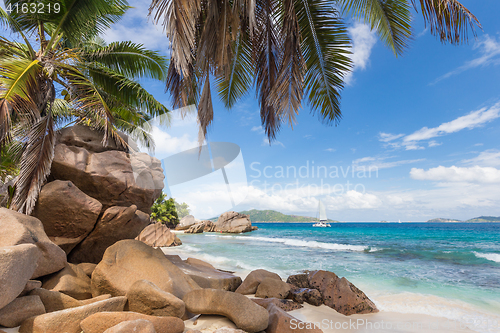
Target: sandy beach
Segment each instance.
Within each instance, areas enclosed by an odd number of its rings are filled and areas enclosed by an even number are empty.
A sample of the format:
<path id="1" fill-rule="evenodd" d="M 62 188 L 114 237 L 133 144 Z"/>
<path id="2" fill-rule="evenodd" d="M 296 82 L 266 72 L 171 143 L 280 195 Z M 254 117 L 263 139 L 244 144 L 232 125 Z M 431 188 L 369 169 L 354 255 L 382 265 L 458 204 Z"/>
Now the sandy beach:
<path id="1" fill-rule="evenodd" d="M 356 315 L 346 316 L 325 305 L 322 305 L 317 307 L 304 303 L 303 308 L 287 312 L 303 323 L 291 323 L 295 329 L 318 327 L 325 333 L 341 332 L 354 333 L 388 332 L 403 333 L 419 333 L 424 332 L 447 333 L 474 332 L 457 321 L 453 321 L 443 317 L 432 316 L 420 314 L 402 313 L 382 311 L 374 314 Z M 204 333 L 210 333 L 221 327 L 229 327 L 233 328 L 237 327 L 228 319 L 220 316 L 213 316 L 201 315 L 186 321 L 186 330 L 191 329 L 197 329 Z M 178 255 L 183 259 L 188 259 L 175 248 L 161 248 L 165 253 L 171 255 Z M 251 272 L 247 271 L 241 270 L 233 273 L 243 279 Z M 246 295 L 250 298 L 254 298 L 254 295 Z M 210 263 L 213 265 L 217 268 L 217 263 Z"/>

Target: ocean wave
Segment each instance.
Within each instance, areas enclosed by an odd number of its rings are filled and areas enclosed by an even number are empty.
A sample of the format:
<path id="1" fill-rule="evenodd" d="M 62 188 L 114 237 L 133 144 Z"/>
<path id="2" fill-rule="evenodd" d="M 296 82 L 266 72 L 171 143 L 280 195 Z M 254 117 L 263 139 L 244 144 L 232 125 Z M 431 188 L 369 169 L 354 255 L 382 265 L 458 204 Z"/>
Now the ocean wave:
<path id="1" fill-rule="evenodd" d="M 494 253 L 484 253 L 472 252 L 474 253 L 476 257 L 485 259 L 499 263 L 500 263 L 500 254 Z"/>
<path id="2" fill-rule="evenodd" d="M 485 333 L 498 332 L 498 323 L 500 323 L 500 317 L 496 314 L 487 312 L 477 308 L 465 302 L 432 295 L 428 295 L 406 292 L 397 294 L 375 297 L 371 297 L 380 311 L 384 311 L 411 314 L 419 314 L 445 318 L 459 322 L 473 331 Z"/>
<path id="3" fill-rule="evenodd" d="M 252 241 L 258 241 L 275 243 L 279 243 L 290 246 L 303 247 L 324 249 L 338 251 L 356 251 L 360 252 L 365 251 L 370 249 L 370 247 L 361 245 L 340 244 L 334 243 L 329 243 L 314 241 L 307 241 L 295 239 L 287 238 L 274 238 L 268 237 L 246 236 L 215 235 L 206 235 L 209 236 L 223 238 L 228 238 L 245 240 Z"/>

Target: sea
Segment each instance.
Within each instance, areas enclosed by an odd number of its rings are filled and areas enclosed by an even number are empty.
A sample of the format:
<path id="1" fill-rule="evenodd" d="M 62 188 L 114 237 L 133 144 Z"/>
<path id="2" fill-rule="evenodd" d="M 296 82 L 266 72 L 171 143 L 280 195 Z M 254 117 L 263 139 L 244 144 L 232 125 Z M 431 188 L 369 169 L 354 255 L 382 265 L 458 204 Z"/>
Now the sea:
<path id="1" fill-rule="evenodd" d="M 331 223 L 331 228 L 318 228 L 306 223 L 252 223 L 260 228 L 252 233 L 238 234 L 220 234 L 214 233 L 192 234 L 177 234 L 184 244 L 175 250 L 183 257 L 193 256 L 210 262 L 220 269 L 248 272 L 257 269 L 265 269 L 277 273 L 283 278 L 307 270 L 326 270 L 334 272 L 341 277 L 345 277 L 369 296 L 381 311 L 421 314 L 442 317 L 459 322 L 476 332 L 500 332 L 500 223 Z"/>

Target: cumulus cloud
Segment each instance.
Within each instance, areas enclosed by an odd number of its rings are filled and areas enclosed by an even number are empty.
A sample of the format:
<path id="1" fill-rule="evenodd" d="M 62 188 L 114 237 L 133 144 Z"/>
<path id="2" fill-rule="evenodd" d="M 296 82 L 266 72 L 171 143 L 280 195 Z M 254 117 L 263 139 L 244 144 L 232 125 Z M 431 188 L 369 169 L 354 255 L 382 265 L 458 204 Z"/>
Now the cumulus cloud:
<path id="1" fill-rule="evenodd" d="M 462 161 L 462 163 L 470 165 L 488 166 L 491 167 L 500 167 L 500 150 L 495 149 L 492 149 L 481 152 L 477 157 L 470 159 L 469 159 Z"/>
<path id="2" fill-rule="evenodd" d="M 500 170 L 492 167 L 482 167 L 478 166 L 468 167 L 459 167 L 453 166 L 449 167 L 439 166 L 428 170 L 413 168 L 411 169 L 410 174 L 411 178 L 418 180 L 428 180 L 444 182 L 457 182 L 480 183 L 500 183 Z"/>
<path id="3" fill-rule="evenodd" d="M 372 31 L 368 25 L 357 22 L 352 26 L 348 30 L 352 40 L 352 47 L 351 51 L 352 53 L 350 56 L 353 63 L 353 71 L 360 69 L 364 70 L 369 63 L 369 59 L 373 48 L 377 40 L 376 34 Z M 353 72 L 349 72 L 345 77 L 345 82 L 350 85 L 353 81 Z"/>
<path id="4" fill-rule="evenodd" d="M 117 23 L 112 25 L 111 28 L 106 30 L 102 36 L 108 43 L 115 41 L 131 41 L 137 43 L 142 44 L 149 49 L 161 51 L 169 54 L 169 42 L 165 34 L 161 25 L 155 25 L 148 17 L 148 9 L 151 2 L 150 0 L 129 0 L 129 5 L 134 8 L 129 9 L 122 19 Z"/>
<path id="5" fill-rule="evenodd" d="M 480 56 L 468 61 L 458 68 L 447 73 L 438 78 L 430 84 L 435 84 L 441 81 L 450 77 L 461 73 L 470 69 L 487 66 L 491 64 L 496 64 L 500 63 L 500 43 L 497 39 L 486 34 L 482 39 L 477 42 L 474 48 L 479 50 Z"/>

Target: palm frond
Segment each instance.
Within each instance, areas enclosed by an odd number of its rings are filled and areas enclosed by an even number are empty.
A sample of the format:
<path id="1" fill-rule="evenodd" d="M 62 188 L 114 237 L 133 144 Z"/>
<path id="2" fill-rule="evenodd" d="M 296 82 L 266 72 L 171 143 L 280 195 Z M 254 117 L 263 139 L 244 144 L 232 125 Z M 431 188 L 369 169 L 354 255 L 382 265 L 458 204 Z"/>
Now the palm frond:
<path id="1" fill-rule="evenodd" d="M 407 46 L 408 42 L 411 37 L 411 18 L 410 6 L 407 1 L 395 0 L 341 0 L 344 12 L 349 13 L 356 18 L 362 20 L 370 25 L 371 29 L 375 29 L 384 43 L 397 55 L 401 55 Z"/>
<path id="2" fill-rule="evenodd" d="M 181 108 L 186 107 L 192 104 L 197 104 L 199 96 L 199 87 L 197 83 L 198 75 L 194 72 L 192 64 L 189 67 L 189 75 L 185 77 L 182 73 L 178 72 L 175 66 L 169 66 L 167 76 L 166 87 L 166 91 L 170 92 L 173 101 L 172 103 L 174 108 Z"/>
<path id="3" fill-rule="evenodd" d="M 55 139 L 53 118 L 50 112 L 46 116 L 41 118 L 32 126 L 28 136 L 27 145 L 22 156 L 19 175 L 15 185 L 16 187 L 16 192 L 12 202 L 13 209 L 27 214 L 31 213 L 33 209 L 42 185 L 49 174 L 54 154 Z"/>
<path id="4" fill-rule="evenodd" d="M 278 22 L 281 27 L 280 35 L 284 39 L 282 43 L 283 47 L 283 53 L 280 59 L 278 78 L 270 94 L 268 103 L 275 108 L 281 119 L 287 120 L 292 127 L 301 105 L 301 101 L 303 96 L 303 90 L 305 65 L 300 44 L 301 40 L 299 24 L 295 10 L 295 1 L 291 0 L 284 0 L 282 5 L 283 11 Z"/>
<path id="5" fill-rule="evenodd" d="M 98 47 L 93 46 L 84 50 L 84 60 L 90 62 L 96 62 L 107 67 L 116 72 L 131 78 L 150 78 L 165 81 L 167 74 L 168 62 L 167 58 L 163 56 L 158 52 L 145 49 L 143 45 L 130 42 L 115 42 L 106 46 Z"/>
<path id="6" fill-rule="evenodd" d="M 205 82 L 200 100 L 198 107 L 198 120 L 200 128 L 198 139 L 199 144 L 201 150 L 201 146 L 206 137 L 207 133 L 207 129 L 213 120 L 214 113 L 213 112 L 213 108 L 211 96 L 211 90 L 209 76 L 207 73 L 206 77 Z"/>
<path id="7" fill-rule="evenodd" d="M 194 56 L 196 29 L 196 25 L 201 8 L 201 0 L 153 0 L 149 8 L 149 15 L 153 17 L 154 22 L 158 24 L 163 16 L 162 24 L 164 27 L 172 48 L 171 61 L 178 73 L 182 73 L 184 77 L 190 74 L 190 66 L 193 62 Z"/>
<path id="8" fill-rule="evenodd" d="M 296 2 L 296 11 L 301 32 L 302 41 L 301 46 L 307 70 L 304 80 L 306 90 L 313 113 L 319 112 L 320 119 L 327 123 L 337 122 L 341 117 L 340 102 L 340 93 L 344 84 L 343 80 L 345 73 L 351 69 L 351 61 L 349 57 L 351 44 L 345 27 L 338 16 L 338 12 L 332 7 L 329 1 L 321 0 L 301 0 Z"/>
<path id="9" fill-rule="evenodd" d="M 453 44 L 459 44 L 468 41 L 468 35 L 469 27 L 474 36 L 476 36 L 475 27 L 476 26 L 482 29 L 480 22 L 466 7 L 456 0 L 419 0 L 422 14 L 426 23 L 430 25 L 431 33 L 438 36 L 442 42 L 449 42 Z M 416 10 L 417 10 L 416 0 L 412 0 L 412 2 Z"/>
<path id="10" fill-rule="evenodd" d="M 278 33 L 276 25 L 277 19 L 276 15 L 277 3 L 275 0 L 264 0 L 256 7 L 256 12 L 257 24 L 254 43 L 253 57 L 255 60 L 255 70 L 257 93 L 259 99 L 261 120 L 263 126 L 266 134 L 270 140 L 274 140 L 281 125 L 281 120 L 269 97 L 271 92 L 276 84 L 278 77 L 279 58 L 282 52 L 277 35 Z"/>
<path id="11" fill-rule="evenodd" d="M 226 107 L 230 108 L 248 91 L 252 84 L 252 68 L 251 47 L 249 39 L 245 32 L 241 32 L 236 41 L 232 43 L 234 49 L 229 72 L 229 76 L 222 72 L 217 75 L 216 80 L 219 95 L 224 103 Z"/>
<path id="12" fill-rule="evenodd" d="M 148 114 L 152 116 L 159 116 L 168 112 L 169 112 L 168 108 L 159 102 L 145 89 L 137 82 L 121 74 L 103 66 L 97 64 L 87 63 L 85 66 L 85 70 L 92 79 L 93 83 L 107 93 L 118 99 L 123 103 L 138 109 L 147 110 Z"/>

